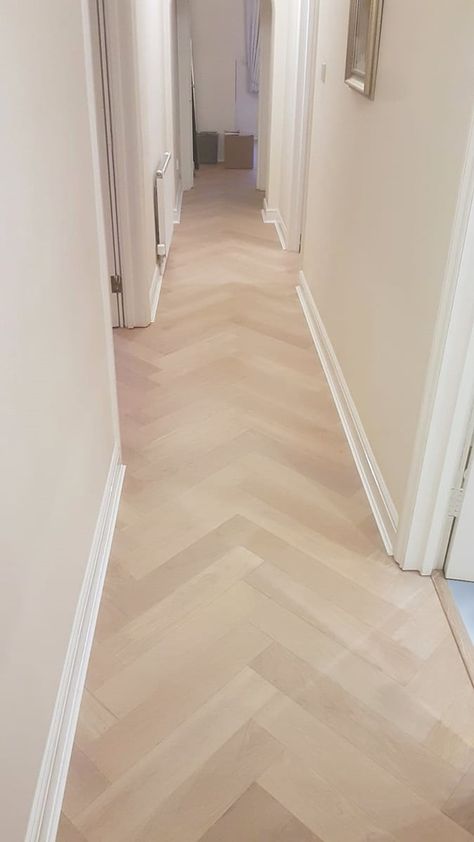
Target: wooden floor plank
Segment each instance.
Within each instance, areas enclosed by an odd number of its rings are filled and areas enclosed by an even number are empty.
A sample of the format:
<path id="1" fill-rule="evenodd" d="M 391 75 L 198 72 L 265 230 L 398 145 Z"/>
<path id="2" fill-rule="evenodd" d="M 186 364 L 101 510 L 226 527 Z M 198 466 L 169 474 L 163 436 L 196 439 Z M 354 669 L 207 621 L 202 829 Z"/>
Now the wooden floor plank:
<path id="1" fill-rule="evenodd" d="M 385 554 L 296 295 L 298 255 L 282 251 L 273 226 L 263 224 L 253 173 L 204 166 L 184 199 L 181 225 L 176 228 L 155 323 L 146 329 L 115 331 L 118 385 L 126 479 L 71 764 L 58 842 L 350 842 L 464 842 L 473 838 L 474 699 L 472 689 L 430 580 L 403 571 Z"/>
<path id="2" fill-rule="evenodd" d="M 283 753 L 283 747 L 265 731 L 251 721 L 222 746 L 196 773 L 189 777 L 183 785 L 176 790 L 154 815 L 143 832 L 137 838 L 137 842 L 153 842 L 158 838 L 163 842 L 195 842 L 205 833 L 269 766 L 278 761 Z"/>
<path id="3" fill-rule="evenodd" d="M 271 767 L 259 780 L 259 784 L 296 816 L 322 839 L 334 842 L 365 842 L 369 839 L 375 842 L 393 842 L 394 837 L 386 833 L 372 823 L 369 817 L 353 803 L 344 798 L 341 794 L 314 771 L 291 756 L 286 756 L 283 761 Z"/>
<path id="4" fill-rule="evenodd" d="M 357 805 L 360 815 L 370 817 L 375 826 L 401 842 L 444 842 L 450 839 L 467 842 L 467 833 L 426 801 L 414 793 L 410 786 L 401 783 L 392 775 L 345 739 L 320 722 L 299 705 L 280 694 L 273 699 L 256 717 L 256 721 L 286 747 L 297 760 L 291 762 L 290 767 L 298 769 L 303 764 L 319 777 L 317 782 L 311 777 L 315 790 L 307 805 L 310 811 L 314 808 L 312 802 L 320 788 L 320 778 L 332 789 L 336 819 L 339 808 L 344 817 L 347 803 Z M 290 779 L 280 769 L 273 779 L 271 768 L 266 778 L 258 782 L 288 807 L 282 795 Z M 356 825 L 356 833 L 370 832 L 368 827 L 359 821 Z M 303 821 L 307 823 L 300 811 L 292 810 Z M 302 783 L 298 774 L 295 789 Z M 318 833 L 318 827 L 311 823 L 310 827 Z M 332 811 L 328 817 L 331 822 L 335 819 Z M 339 797 L 342 801 L 338 809 Z"/>
<path id="5" fill-rule="evenodd" d="M 290 812 L 258 785 L 253 783 L 247 790 L 203 836 L 199 842 L 243 842 L 308 842 L 322 842 Z"/>
<path id="6" fill-rule="evenodd" d="M 230 682 L 204 705 L 198 709 L 166 739 L 160 743 L 134 765 L 75 819 L 79 829 L 94 842 L 109 838 L 122 842 L 135 838 L 146 826 L 160 803 L 164 802 L 185 781 L 252 718 L 253 714 L 275 695 L 275 689 L 251 670 L 245 668 Z"/>

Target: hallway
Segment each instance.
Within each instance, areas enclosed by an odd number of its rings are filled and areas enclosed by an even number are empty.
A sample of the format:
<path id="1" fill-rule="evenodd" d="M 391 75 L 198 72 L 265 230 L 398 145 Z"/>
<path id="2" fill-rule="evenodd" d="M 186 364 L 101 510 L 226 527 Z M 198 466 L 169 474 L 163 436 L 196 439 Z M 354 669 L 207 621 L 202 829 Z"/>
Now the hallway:
<path id="1" fill-rule="evenodd" d="M 182 220 L 177 229 L 154 326 L 116 333 L 116 352 L 126 480 L 118 527 L 105 588 L 66 792 L 58 842 L 383 842 L 463 842 L 474 835 L 474 717 L 472 689 L 430 579 L 402 573 L 384 552 L 296 295 L 298 255 L 281 251 L 273 225 L 263 225 L 252 175 L 219 167 L 201 168 L 194 190 L 185 195 Z"/>

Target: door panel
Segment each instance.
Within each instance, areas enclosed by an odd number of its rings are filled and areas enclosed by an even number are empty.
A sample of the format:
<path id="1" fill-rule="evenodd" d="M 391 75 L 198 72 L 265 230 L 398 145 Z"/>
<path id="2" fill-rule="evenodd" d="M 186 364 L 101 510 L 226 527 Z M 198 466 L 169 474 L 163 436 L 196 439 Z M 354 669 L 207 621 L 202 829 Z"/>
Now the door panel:
<path id="1" fill-rule="evenodd" d="M 111 281 L 110 287 L 112 322 L 114 327 L 125 327 L 122 266 L 120 247 L 120 238 L 118 214 L 118 202 L 115 161 L 112 106 L 110 84 L 109 49 L 107 23 L 107 11 L 106 0 L 90 0 L 90 16 L 96 48 L 94 52 L 94 68 L 97 105 L 99 151 L 104 213 L 104 223 L 107 246 L 108 267 Z M 119 291 L 114 292 L 113 287 Z"/>
<path id="2" fill-rule="evenodd" d="M 468 581 L 474 581 L 474 467 L 473 448 L 471 444 L 468 454 L 466 467 L 464 475 L 461 506 L 459 515 L 455 519 L 447 555 L 445 574 L 447 578 Z"/>

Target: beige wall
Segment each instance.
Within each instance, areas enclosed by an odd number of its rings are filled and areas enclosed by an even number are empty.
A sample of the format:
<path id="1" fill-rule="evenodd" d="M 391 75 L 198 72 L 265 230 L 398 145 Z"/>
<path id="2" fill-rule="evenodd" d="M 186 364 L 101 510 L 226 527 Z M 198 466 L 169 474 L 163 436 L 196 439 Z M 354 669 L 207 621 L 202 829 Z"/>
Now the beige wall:
<path id="1" fill-rule="evenodd" d="M 321 0 L 318 58 L 307 215 L 304 239 L 303 268 L 383 475 L 398 511 L 402 508 L 419 416 L 466 146 L 473 98 L 474 54 L 474 4 L 468 0 L 386 0 L 375 102 L 370 102 L 344 85 L 344 72 L 349 0 Z M 327 81 L 323 85 L 319 67 L 327 62 Z"/>
<path id="2" fill-rule="evenodd" d="M 0 839 L 10 842 L 23 841 L 78 598 L 116 438 L 114 389 L 110 371 L 111 335 L 107 282 L 100 260 L 80 3 L 46 0 L 41 3 L 7 0 L 2 4 L 0 97 L 2 102 L 0 259 L 2 286 L 0 345 L 1 373 L 0 502 L 0 579 L 0 746 Z"/>
<path id="3" fill-rule="evenodd" d="M 300 47 L 300 0 L 276 0 L 275 7 L 274 38 L 275 38 L 273 80 L 274 84 L 272 106 L 274 117 L 272 131 L 269 194 L 269 205 L 278 209 L 285 226 L 288 230 L 292 221 L 292 194 L 295 188 L 291 163 L 294 155 L 296 113 L 298 88 L 298 55 Z"/>

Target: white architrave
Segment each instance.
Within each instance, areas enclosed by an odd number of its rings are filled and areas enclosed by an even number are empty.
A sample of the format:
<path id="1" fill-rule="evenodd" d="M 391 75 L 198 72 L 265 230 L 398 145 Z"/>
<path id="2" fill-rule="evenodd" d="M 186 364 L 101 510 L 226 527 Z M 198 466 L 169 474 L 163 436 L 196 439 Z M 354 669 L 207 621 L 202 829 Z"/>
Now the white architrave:
<path id="1" fill-rule="evenodd" d="M 406 503 L 401 519 L 395 556 L 404 570 L 418 570 L 426 576 L 443 567 L 449 518 L 448 514 L 451 492 L 457 480 L 474 401 L 474 282 L 474 123 L 473 119 L 460 190 L 447 269 L 444 291 L 432 353 L 426 393 L 414 452 L 420 454 L 413 462 Z"/>
<path id="2" fill-rule="evenodd" d="M 194 181 L 194 170 L 193 147 L 191 68 L 192 61 L 191 40 L 191 16 L 189 0 L 177 0 L 177 13 L 179 100 L 181 177 L 183 190 L 193 189 Z"/>
<path id="3" fill-rule="evenodd" d="M 283 247 L 293 251 L 299 251 L 303 226 L 306 192 L 306 180 L 309 158 L 310 135 L 317 39 L 317 25 L 319 17 L 319 0 L 292 0 L 291 4 L 278 0 L 272 0 L 271 49 L 264 50 L 263 61 L 269 62 L 270 68 L 269 74 L 262 73 L 264 94 L 266 82 L 271 101 L 267 111 L 260 105 L 259 115 L 264 131 L 259 131 L 265 144 L 265 128 L 269 134 L 268 152 L 266 147 L 260 151 L 257 184 L 266 191 L 266 208 L 279 222 L 279 234 Z"/>

